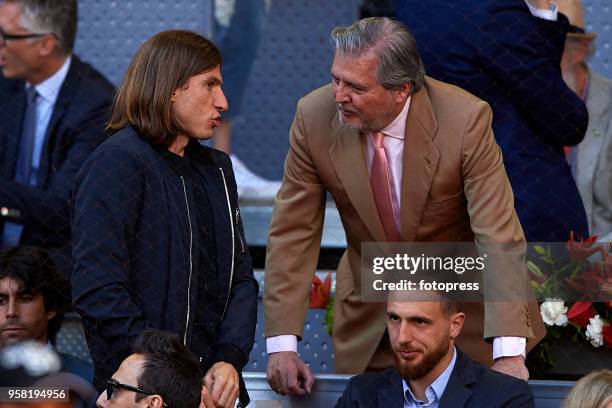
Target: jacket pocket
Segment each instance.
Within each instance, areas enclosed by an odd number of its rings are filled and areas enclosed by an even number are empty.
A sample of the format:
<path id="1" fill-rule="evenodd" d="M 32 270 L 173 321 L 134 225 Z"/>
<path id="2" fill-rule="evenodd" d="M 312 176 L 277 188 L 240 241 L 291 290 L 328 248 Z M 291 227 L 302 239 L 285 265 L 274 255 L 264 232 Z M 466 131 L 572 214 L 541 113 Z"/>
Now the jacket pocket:
<path id="1" fill-rule="evenodd" d="M 239 226 L 240 215 L 240 211 L 238 207 L 235 210 L 235 228 L 236 234 L 238 238 L 239 239 L 241 252 L 244 253 L 246 252 L 246 242 L 244 238 L 241 233 Z"/>
<path id="2" fill-rule="evenodd" d="M 445 198 L 440 200 L 430 201 L 426 201 L 423 215 L 430 215 L 439 214 L 463 206 L 468 202 L 462 190 L 460 192 L 454 195 Z"/>

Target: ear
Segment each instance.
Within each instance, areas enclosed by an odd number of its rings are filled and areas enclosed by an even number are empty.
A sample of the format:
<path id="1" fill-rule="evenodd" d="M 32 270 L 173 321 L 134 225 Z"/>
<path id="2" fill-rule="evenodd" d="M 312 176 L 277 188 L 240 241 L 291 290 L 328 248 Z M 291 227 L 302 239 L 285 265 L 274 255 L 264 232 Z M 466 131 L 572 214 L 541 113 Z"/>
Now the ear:
<path id="1" fill-rule="evenodd" d="M 46 311 L 46 315 L 47 321 L 49 321 L 54 318 L 57 314 L 57 310 L 54 309 Z"/>
<path id="2" fill-rule="evenodd" d="M 147 396 L 136 403 L 137 406 L 145 407 L 150 408 L 164 408 L 163 404 L 163 400 L 161 396 L 156 394 L 155 395 Z"/>
<path id="3" fill-rule="evenodd" d="M 398 93 L 397 94 L 396 101 L 397 103 L 401 103 L 405 101 L 406 99 L 410 94 L 411 89 L 411 85 L 407 83 L 401 85 L 401 86 L 397 88 Z"/>
<path id="4" fill-rule="evenodd" d="M 57 39 L 53 34 L 48 34 L 43 36 L 39 43 L 39 56 L 47 56 L 51 55 L 56 52 Z"/>
<path id="5" fill-rule="evenodd" d="M 450 335 L 452 339 L 454 339 L 458 337 L 462 329 L 465 319 L 465 313 L 461 312 L 457 312 L 459 313 L 454 313 L 450 318 Z"/>
<path id="6" fill-rule="evenodd" d="M 156 394 L 156 395 L 149 396 L 145 399 L 147 399 L 147 407 L 156 408 L 163 408 L 163 400 L 161 396 Z"/>

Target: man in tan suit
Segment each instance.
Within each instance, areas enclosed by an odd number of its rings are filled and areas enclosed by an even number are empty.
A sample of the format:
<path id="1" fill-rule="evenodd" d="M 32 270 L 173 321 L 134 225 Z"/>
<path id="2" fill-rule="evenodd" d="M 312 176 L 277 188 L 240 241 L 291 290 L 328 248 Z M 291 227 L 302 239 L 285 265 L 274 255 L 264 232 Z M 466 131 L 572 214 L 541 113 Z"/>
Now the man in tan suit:
<path id="1" fill-rule="evenodd" d="M 264 306 L 268 354 L 268 382 L 280 394 L 302 394 L 310 391 L 313 381 L 311 371 L 297 355 L 297 338 L 301 337 L 308 303 L 308 296 L 319 253 L 326 193 L 330 193 L 334 199 L 344 226 L 348 247 L 340 261 L 337 272 L 334 330 L 335 367 L 339 373 L 356 373 L 392 366 L 393 361 L 386 334 L 385 304 L 361 302 L 360 243 L 377 241 L 430 242 L 475 242 L 481 246 L 490 243 L 503 244 L 514 261 L 502 275 L 484 277 L 492 281 L 503 281 L 504 289 L 513 292 L 525 291 L 524 257 L 526 248 L 524 236 L 513 206 L 513 195 L 491 127 L 491 111 L 487 103 L 456 87 L 426 77 L 413 38 L 400 23 L 384 18 L 370 18 L 334 30 L 331 37 L 336 49 L 331 70 L 333 82 L 312 92 L 300 100 L 290 134 L 290 143 L 282 186 L 277 196 L 270 229 L 266 265 Z M 525 379 L 529 376 L 524 361 L 527 339 L 531 348 L 542 337 L 544 330 L 538 310 L 523 303 L 486 302 L 463 305 L 468 319 L 458 345 L 472 358 L 490 365 L 496 360 L 493 368 Z M 376 135 L 382 134 L 391 191 L 387 208 L 373 193 L 381 184 L 371 183 L 377 165 Z"/>

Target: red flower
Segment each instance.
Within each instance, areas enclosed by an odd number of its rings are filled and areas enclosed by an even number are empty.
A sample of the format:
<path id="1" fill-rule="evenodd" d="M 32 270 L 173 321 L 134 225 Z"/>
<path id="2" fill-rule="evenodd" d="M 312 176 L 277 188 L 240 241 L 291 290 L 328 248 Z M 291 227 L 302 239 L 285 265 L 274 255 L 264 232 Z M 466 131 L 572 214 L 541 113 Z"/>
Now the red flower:
<path id="1" fill-rule="evenodd" d="M 609 323 L 603 327 L 602 332 L 605 346 L 612 349 L 612 323 Z"/>
<path id="2" fill-rule="evenodd" d="M 595 301 L 604 301 L 608 299 L 612 296 L 612 267 L 608 267 L 601 261 L 590 266 L 589 270 L 582 272 L 577 276 L 565 279 L 566 287 L 572 291 L 579 299 L 587 299 Z M 612 261 L 612 256 L 608 258 Z"/>
<path id="3" fill-rule="evenodd" d="M 582 327 L 586 327 L 589 323 L 589 319 L 595 316 L 596 312 L 592 306 L 592 302 L 575 302 L 569 310 L 567 314 L 568 320 Z"/>
<path id="4" fill-rule="evenodd" d="M 569 239 L 567 243 L 567 247 L 569 254 L 570 258 L 574 260 L 583 260 L 587 258 L 596 252 L 603 248 L 601 246 L 591 247 L 597 241 L 597 236 L 588 237 L 585 241 L 579 236 L 579 242 L 574 240 L 574 234 L 571 230 Z"/>
<path id="5" fill-rule="evenodd" d="M 322 283 L 319 277 L 315 275 L 313 279 L 310 295 L 309 307 L 312 308 L 326 309 L 327 305 L 328 305 L 330 300 L 331 284 L 331 271 L 325 279 L 326 280 Z"/>

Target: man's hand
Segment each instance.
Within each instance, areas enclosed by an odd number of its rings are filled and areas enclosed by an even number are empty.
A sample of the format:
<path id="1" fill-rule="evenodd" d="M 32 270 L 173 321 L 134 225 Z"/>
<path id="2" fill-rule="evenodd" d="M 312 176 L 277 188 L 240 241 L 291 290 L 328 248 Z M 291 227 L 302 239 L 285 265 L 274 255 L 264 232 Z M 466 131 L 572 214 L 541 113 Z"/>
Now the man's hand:
<path id="1" fill-rule="evenodd" d="M 495 360 L 494 364 L 491 368 L 496 371 L 521 379 L 527 381 L 529 378 L 529 374 L 528 370 L 525 365 L 525 358 L 521 355 L 517 356 L 507 357 L 501 357 Z"/>
<path id="2" fill-rule="evenodd" d="M 303 395 L 311 392 L 312 386 L 314 382 L 314 378 L 308 366 L 299 358 L 295 352 L 276 352 L 269 355 L 267 374 L 267 379 L 269 384 L 274 391 L 282 395 L 292 394 L 295 395 Z"/>
<path id="3" fill-rule="evenodd" d="M 201 401 L 199 405 L 199 408 L 216 408 L 209 391 L 208 390 L 204 385 L 202 388 L 201 397 Z"/>
<path id="4" fill-rule="evenodd" d="M 233 408 L 239 393 L 239 377 L 237 371 L 231 364 L 224 362 L 217 362 L 208 370 L 204 377 L 204 387 L 214 403 L 214 408 Z M 202 401 L 204 401 L 204 388 L 202 394 Z M 208 404 L 203 406 L 208 408 Z M 201 402 L 200 407 L 203 407 Z"/>

